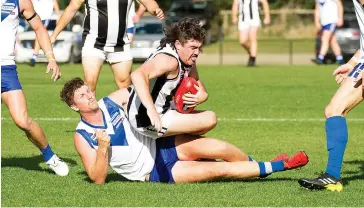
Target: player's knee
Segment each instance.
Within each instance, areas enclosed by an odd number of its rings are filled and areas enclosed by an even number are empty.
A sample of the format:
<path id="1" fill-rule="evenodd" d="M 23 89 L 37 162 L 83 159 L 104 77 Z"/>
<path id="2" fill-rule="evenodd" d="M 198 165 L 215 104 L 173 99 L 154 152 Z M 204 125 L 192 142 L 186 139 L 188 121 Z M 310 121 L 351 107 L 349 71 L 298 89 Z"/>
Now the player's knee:
<path id="1" fill-rule="evenodd" d="M 248 41 L 249 43 L 248 39 L 242 39 L 241 41 L 240 39 L 240 43 L 243 47 L 244 46 L 248 45 Z"/>
<path id="2" fill-rule="evenodd" d="M 331 103 L 325 108 L 324 113 L 325 117 L 327 118 L 335 116 L 344 116 L 344 110 L 340 107 L 333 103 Z"/>
<path id="3" fill-rule="evenodd" d="M 212 111 L 207 111 L 207 116 L 206 129 L 213 129 L 217 124 L 217 119 L 216 114 Z"/>
<path id="4" fill-rule="evenodd" d="M 17 127 L 24 131 L 28 132 L 29 131 L 30 131 L 32 123 L 32 119 L 27 117 L 28 116 L 21 116 L 23 117 L 14 119 L 14 121 Z"/>

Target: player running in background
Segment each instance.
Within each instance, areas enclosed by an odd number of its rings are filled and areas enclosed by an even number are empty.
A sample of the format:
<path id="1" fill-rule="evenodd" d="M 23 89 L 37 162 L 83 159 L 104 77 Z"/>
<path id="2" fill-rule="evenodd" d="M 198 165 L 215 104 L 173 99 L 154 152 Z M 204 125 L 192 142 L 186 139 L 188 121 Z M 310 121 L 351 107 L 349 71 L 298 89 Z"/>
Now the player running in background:
<path id="1" fill-rule="evenodd" d="M 304 152 L 299 152 L 290 158 L 285 154 L 280 155 L 270 162 L 256 162 L 233 145 L 220 140 L 185 134 L 156 139 L 142 135 L 131 127 L 124 110 L 128 105 L 129 92 L 125 89 L 121 89 L 103 98 L 98 103 L 94 95 L 81 79 L 75 78 L 65 84 L 61 93 L 61 99 L 66 102 L 68 106 L 80 114 L 81 120 L 77 126 L 74 138 L 75 147 L 81 158 L 86 172 L 91 180 L 98 184 L 104 184 L 108 171 L 108 166 L 121 175 L 130 180 L 173 183 L 194 182 L 227 179 L 241 179 L 259 177 L 265 177 L 274 172 L 289 170 L 304 166 L 308 163 L 308 158 Z M 203 161 L 199 159 L 220 159 L 223 161 Z"/>
<path id="2" fill-rule="evenodd" d="M 50 20 L 53 13 L 53 9 L 57 14 L 59 18 L 60 16 L 60 11 L 58 3 L 58 0 L 32 0 L 33 5 L 35 10 L 40 17 L 45 28 L 47 29 Z M 35 65 L 37 61 L 38 55 L 40 48 L 40 46 L 37 40 L 37 38 L 34 43 L 34 52 L 29 64 L 31 66 L 35 66 Z"/>
<path id="3" fill-rule="evenodd" d="M 86 15 L 84 23 L 82 57 L 82 64 L 84 72 L 85 81 L 92 91 L 96 94 L 96 87 L 99 74 L 105 60 L 108 62 L 113 72 L 115 81 L 119 88 L 127 88 L 130 84 L 130 75 L 132 64 L 132 55 L 130 49 L 130 43 L 126 33 L 127 25 L 127 13 L 133 0 L 103 0 L 95 1 L 71 0 L 58 22 L 57 26 L 51 36 L 51 41 L 54 42 L 59 34 L 70 21 L 79 9 L 81 5 L 85 2 L 85 11 Z M 151 14 L 160 19 L 164 19 L 164 14 L 157 4 L 154 0 L 139 0 L 139 2 L 145 6 Z"/>
<path id="4" fill-rule="evenodd" d="M 196 61 L 200 53 L 205 35 L 205 31 L 199 24 L 199 20 L 187 17 L 182 19 L 177 23 L 165 28 L 165 37 L 161 40 L 160 45 L 145 63 L 132 72 L 131 76 L 133 84 L 131 88 L 131 94 L 129 104 L 127 111 L 129 120 L 134 128 L 141 133 L 150 137 L 155 138 L 185 133 L 191 133 L 201 135 L 215 127 L 217 122 L 215 113 L 211 111 L 195 111 L 189 114 L 182 114 L 173 109 L 171 104 L 172 98 L 182 79 L 187 76 L 194 78 L 198 83 L 196 94 L 185 94 L 183 99 L 187 107 L 193 107 L 205 102 L 208 98 L 208 94 L 203 84 L 199 78 L 196 65 Z"/>
<path id="5" fill-rule="evenodd" d="M 266 25 L 270 24 L 270 18 L 269 5 L 267 0 L 234 0 L 232 6 L 232 24 L 238 24 L 239 35 L 239 39 L 241 46 L 245 48 L 249 55 L 249 58 L 247 66 L 256 66 L 256 60 L 258 44 L 257 39 L 257 31 L 261 26 L 259 14 L 259 2 L 261 2 L 263 7 L 264 15 L 264 24 Z"/>
<path id="6" fill-rule="evenodd" d="M 328 161 L 325 172 L 318 177 L 313 179 L 303 178 L 298 181 L 301 186 L 310 189 L 318 189 L 336 191 L 340 192 L 343 188 L 343 184 L 341 178 L 341 171 L 344 154 L 348 138 L 348 130 L 345 117 L 348 113 L 351 110 L 363 100 L 363 94 L 364 84 L 363 80 L 364 58 L 364 0 L 353 0 L 361 35 L 360 38 L 360 48 L 350 60 L 348 63 L 337 68 L 333 73 L 336 77 L 336 81 L 341 84 L 341 85 L 325 109 L 325 116 L 327 119 L 325 124 L 328 155 Z"/>
<path id="7" fill-rule="evenodd" d="M 48 34 L 42 23 L 40 18 L 34 10 L 31 0 L 10 1 L 1 0 L 1 18 L 0 29 L 2 37 L 0 39 L 1 51 L 0 49 L 1 71 L 1 99 L 7 107 L 14 122 L 20 129 L 24 131 L 27 137 L 35 146 L 39 148 L 47 164 L 57 175 L 66 176 L 69 171 L 67 164 L 58 158 L 57 156 L 52 150 L 41 127 L 33 120 L 28 116 L 26 100 L 18 77 L 17 70 L 14 59 L 14 52 L 17 30 L 19 23 L 19 17 L 22 16 L 28 21 L 29 25 L 33 28 L 38 40 L 48 59 L 47 73 L 52 72 L 51 80 L 55 81 L 60 78 L 61 72 L 56 62 L 53 52 Z"/>
<path id="8" fill-rule="evenodd" d="M 341 53 L 341 48 L 336 39 L 335 34 L 336 27 L 341 27 L 343 24 L 343 6 L 341 0 L 316 0 L 315 12 L 314 19 L 316 28 L 318 31 L 322 31 L 321 40 L 321 47 L 318 55 L 315 61 L 318 64 L 323 64 L 325 56 L 327 53 L 330 45 L 336 57 L 337 63 L 342 64 L 344 63 L 343 57 Z"/>

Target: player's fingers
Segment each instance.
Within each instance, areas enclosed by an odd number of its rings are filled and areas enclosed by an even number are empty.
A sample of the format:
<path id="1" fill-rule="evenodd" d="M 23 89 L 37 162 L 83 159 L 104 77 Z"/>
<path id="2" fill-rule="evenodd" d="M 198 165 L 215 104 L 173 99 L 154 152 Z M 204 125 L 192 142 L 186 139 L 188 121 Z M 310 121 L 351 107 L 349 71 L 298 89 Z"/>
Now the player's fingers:
<path id="1" fill-rule="evenodd" d="M 194 104 L 198 103 L 195 101 L 187 100 L 189 101 L 185 100 L 182 102 L 185 104 L 191 105 Z"/>
<path id="2" fill-rule="evenodd" d="M 194 104 L 190 105 L 186 105 L 187 108 L 196 107 L 197 105 L 198 104 Z"/>

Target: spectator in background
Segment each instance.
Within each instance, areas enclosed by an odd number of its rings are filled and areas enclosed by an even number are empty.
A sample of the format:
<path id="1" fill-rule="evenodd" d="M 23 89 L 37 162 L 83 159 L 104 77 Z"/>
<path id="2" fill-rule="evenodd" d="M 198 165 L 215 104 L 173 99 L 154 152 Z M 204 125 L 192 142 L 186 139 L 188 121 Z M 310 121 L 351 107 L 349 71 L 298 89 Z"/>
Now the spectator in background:
<path id="1" fill-rule="evenodd" d="M 257 31 L 261 26 L 259 14 L 259 8 L 258 3 L 261 2 L 263 7 L 264 15 L 264 24 L 266 25 L 270 24 L 270 16 L 269 5 L 267 0 L 252 0 L 248 1 L 234 0 L 232 7 L 232 24 L 238 24 L 239 34 L 239 40 L 241 45 L 245 48 L 249 55 L 249 60 L 247 66 L 256 66 L 257 46 Z"/>
<path id="2" fill-rule="evenodd" d="M 57 14 L 59 18 L 60 14 L 60 11 L 58 3 L 58 0 L 32 0 L 33 5 L 35 10 L 40 17 L 45 28 L 47 29 L 48 25 L 53 13 L 53 9 Z M 37 39 L 34 43 L 34 52 L 29 64 L 31 66 L 35 66 L 35 65 L 37 61 L 38 55 L 40 48 L 40 46 Z"/>
<path id="3" fill-rule="evenodd" d="M 322 30 L 321 43 L 321 47 L 319 53 L 316 58 L 315 63 L 319 64 L 323 64 L 325 56 L 326 55 L 330 45 L 336 57 L 337 64 L 343 64 L 344 62 L 343 57 L 341 53 L 341 49 L 334 34 L 337 27 L 341 27 L 343 24 L 343 6 L 341 0 L 316 0 L 314 21 L 315 21 L 316 28 L 318 31 Z"/>

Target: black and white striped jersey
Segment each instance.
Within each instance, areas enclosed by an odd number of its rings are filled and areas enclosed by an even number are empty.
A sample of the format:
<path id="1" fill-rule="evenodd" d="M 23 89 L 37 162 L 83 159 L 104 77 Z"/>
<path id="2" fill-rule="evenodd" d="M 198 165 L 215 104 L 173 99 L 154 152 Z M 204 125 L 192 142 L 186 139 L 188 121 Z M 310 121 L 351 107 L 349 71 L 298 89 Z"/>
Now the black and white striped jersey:
<path id="1" fill-rule="evenodd" d="M 85 16 L 83 36 L 83 47 L 88 48 L 96 48 L 108 52 L 116 52 L 123 51 L 123 46 L 126 44 L 130 44 L 126 34 L 127 18 L 129 9 L 133 0 L 85 0 Z"/>
<path id="2" fill-rule="evenodd" d="M 358 24 L 359 24 L 360 32 L 360 63 L 364 63 L 364 5 L 363 5 L 358 1 L 360 0 L 353 0 L 354 5 L 357 18 Z"/>
<path id="3" fill-rule="evenodd" d="M 239 21 L 243 21 L 254 20 L 260 20 L 259 13 L 259 0 L 238 0 L 239 4 Z"/>
<path id="4" fill-rule="evenodd" d="M 179 65 L 178 74 L 175 78 L 171 79 L 167 79 L 165 75 L 149 80 L 149 85 L 150 93 L 152 97 L 155 107 L 157 111 L 160 115 L 164 114 L 171 106 L 170 102 L 171 102 L 175 92 L 184 76 L 188 76 L 188 72 L 185 68 L 182 62 L 181 62 L 177 53 L 171 46 L 167 44 L 167 46 L 163 48 L 158 49 L 155 53 L 152 54 L 148 60 L 152 59 L 158 54 L 166 54 L 173 57 L 177 59 Z M 138 128 L 142 128 L 150 126 L 151 124 L 150 120 L 147 114 L 147 110 L 144 106 L 134 90 L 133 90 L 129 99 L 128 116 L 131 123 L 134 127 Z"/>

